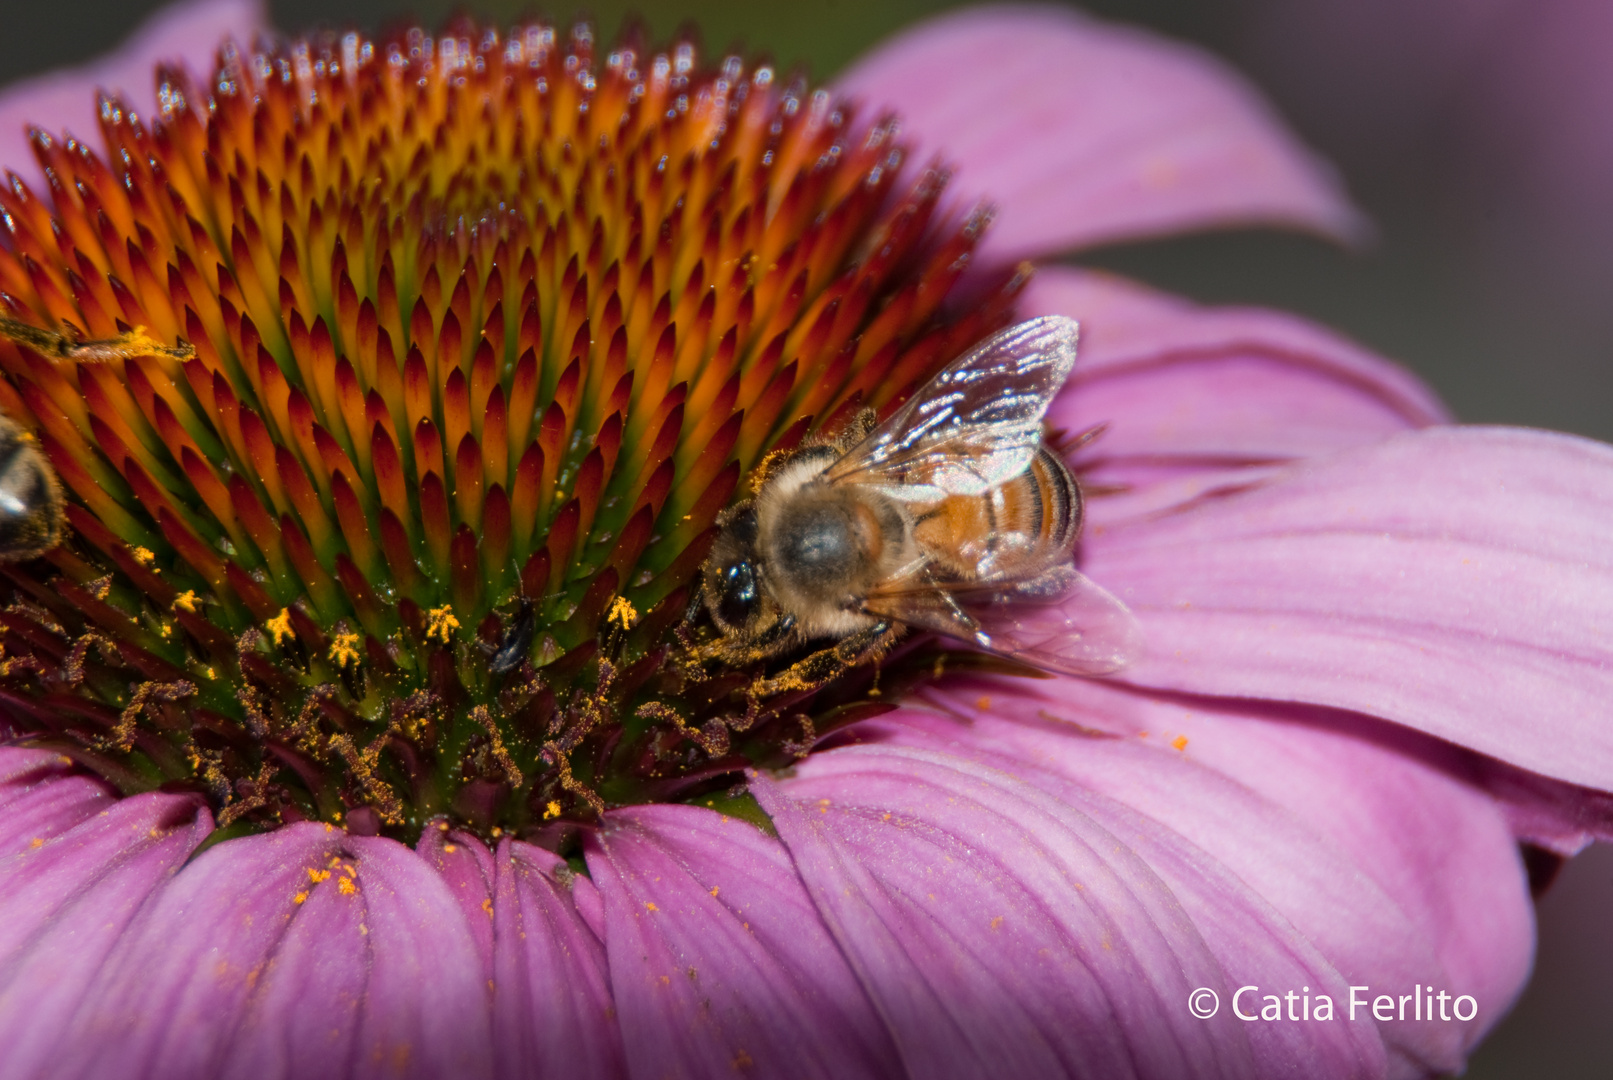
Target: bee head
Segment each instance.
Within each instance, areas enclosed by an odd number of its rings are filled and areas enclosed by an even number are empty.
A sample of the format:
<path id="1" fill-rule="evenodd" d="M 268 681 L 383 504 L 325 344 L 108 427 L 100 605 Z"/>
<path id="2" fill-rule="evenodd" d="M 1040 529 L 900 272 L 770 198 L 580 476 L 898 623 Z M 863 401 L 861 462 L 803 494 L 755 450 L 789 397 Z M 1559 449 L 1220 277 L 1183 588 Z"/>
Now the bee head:
<path id="1" fill-rule="evenodd" d="M 702 587 L 706 606 L 717 626 L 726 633 L 753 631 L 763 612 L 764 604 L 757 552 L 758 524 L 754 505 L 745 502 L 731 509 L 718 519 L 722 531 L 705 564 Z"/>

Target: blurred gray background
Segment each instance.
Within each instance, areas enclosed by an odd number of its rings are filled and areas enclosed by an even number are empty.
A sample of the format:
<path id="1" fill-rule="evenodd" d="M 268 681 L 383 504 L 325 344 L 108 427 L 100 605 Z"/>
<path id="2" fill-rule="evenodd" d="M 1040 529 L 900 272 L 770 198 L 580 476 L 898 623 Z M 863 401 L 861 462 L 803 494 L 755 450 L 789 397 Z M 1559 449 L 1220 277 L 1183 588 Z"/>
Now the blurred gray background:
<path id="1" fill-rule="evenodd" d="M 1264 88 L 1303 137 L 1333 160 L 1381 232 L 1371 249 L 1348 253 L 1305 238 L 1268 233 L 1215 235 L 1107 249 L 1082 259 L 1206 301 L 1261 303 L 1295 310 L 1341 329 L 1423 374 L 1466 421 L 1535 425 L 1613 441 L 1613 301 L 1613 64 L 1613 2 L 1593 0 L 1091 0 L 1086 9 L 1198 42 L 1231 61 Z M 1536 976 L 1518 1006 L 1473 1058 L 1469 1078 L 1606 1078 L 1613 1065 L 1613 847 L 1599 846 L 1570 864 L 1539 904 L 1540 937 Z M 607 35 L 633 10 L 661 37 L 692 19 L 712 49 L 737 44 L 825 79 L 880 38 L 926 14 L 959 5 L 918 0 L 796 0 L 788 4 L 733 0 L 603 0 L 588 8 Z M 153 0 L 64 0 L 49 5 L 3 0 L 0 82 L 86 60 L 112 47 L 160 4 Z M 269 0 L 275 23 L 284 31 L 324 24 L 372 29 L 409 13 L 434 23 L 449 12 L 446 0 Z M 500 0 L 477 0 L 470 8 L 507 20 L 528 5 Z"/>

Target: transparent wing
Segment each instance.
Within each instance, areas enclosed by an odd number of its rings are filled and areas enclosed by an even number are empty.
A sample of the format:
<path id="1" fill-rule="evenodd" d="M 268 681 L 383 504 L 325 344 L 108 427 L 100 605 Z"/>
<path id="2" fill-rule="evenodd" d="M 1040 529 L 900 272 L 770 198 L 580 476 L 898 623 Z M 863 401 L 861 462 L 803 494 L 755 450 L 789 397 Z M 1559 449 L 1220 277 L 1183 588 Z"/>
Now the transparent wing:
<path id="1" fill-rule="evenodd" d="M 941 371 L 908 402 L 827 470 L 825 479 L 879 485 L 888 496 L 906 501 L 934 501 L 949 495 L 980 495 L 1027 469 L 1042 438 L 1042 424 L 1049 403 L 1068 377 L 1076 357 L 1077 323 L 1063 316 L 1047 316 L 1013 326 L 991 337 Z"/>
<path id="2" fill-rule="evenodd" d="M 1028 580 L 973 582 L 962 586 L 921 581 L 877 591 L 863 605 L 871 613 L 975 645 L 982 649 L 1053 671 L 1084 676 L 1110 674 L 1126 666 L 1141 655 L 1142 637 L 1137 621 L 1124 603 L 1070 566 L 1058 566 Z"/>

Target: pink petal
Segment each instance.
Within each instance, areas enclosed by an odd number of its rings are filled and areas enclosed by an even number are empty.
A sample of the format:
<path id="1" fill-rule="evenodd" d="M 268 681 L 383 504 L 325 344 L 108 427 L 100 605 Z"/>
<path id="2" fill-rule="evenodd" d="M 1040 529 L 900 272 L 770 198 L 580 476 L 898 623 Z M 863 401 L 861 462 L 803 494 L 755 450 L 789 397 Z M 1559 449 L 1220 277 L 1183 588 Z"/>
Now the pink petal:
<path id="1" fill-rule="evenodd" d="M 969 199 L 985 196 L 1001 209 L 980 250 L 993 263 L 1046 255 L 1076 247 L 1203 228 L 1253 224 L 1289 225 L 1344 239 L 1359 237 L 1365 228 L 1330 167 L 1299 144 L 1254 88 L 1224 64 L 1199 49 L 1054 6 L 984 7 L 940 16 L 903 33 L 862 59 L 836 82 L 839 92 L 902 116 L 904 138 L 916 143 L 919 161 L 936 154 L 956 167 L 954 189 Z"/>
<path id="2" fill-rule="evenodd" d="M 133 919 L 213 828 L 211 817 L 191 796 L 148 794 L 115 801 L 97 783 L 75 776 L 36 780 L 25 795 L 3 801 L 5 827 L 34 835 L 21 845 L 0 845 L 0 997 L 0 1038 L 8 1077 L 51 1073 L 60 1062 L 65 1040 L 75 1038 L 78 1004 L 101 980 L 108 954 Z M 0 749 L 1 762 L 36 752 Z"/>
<path id="3" fill-rule="evenodd" d="M 1468 772 L 1465 752 L 1377 721 L 1322 710 L 1141 695 L 1110 684 L 1064 678 L 1052 681 L 954 680 L 923 695 L 951 717 L 903 711 L 878 722 L 890 741 L 1024 763 L 1126 804 L 1206 852 L 1269 900 L 1356 985 L 1405 988 L 1419 981 L 1474 996 L 1481 1006 L 1473 1024 L 1387 1025 L 1383 1032 L 1392 1052 L 1426 1070 L 1450 1070 L 1507 1009 L 1528 976 L 1532 942 L 1532 911 L 1507 814 Z"/>
<path id="4" fill-rule="evenodd" d="M 426 824 L 415 850 L 444 880 L 464 916 L 482 962 L 484 977 L 490 981 L 493 977 L 494 940 L 492 896 L 496 874 L 494 857 L 477 837 L 450 829 L 446 819 L 440 818 Z"/>
<path id="5" fill-rule="evenodd" d="M 1249 485 L 1271 474 L 1274 465 L 1371 443 L 1409 428 L 1447 422 L 1450 417 L 1430 390 L 1408 372 L 1329 331 L 1284 313 L 1248 308 L 1206 308 L 1109 275 L 1054 266 L 1041 269 L 1025 293 L 1022 314 L 1068 314 L 1081 322 L 1080 356 L 1072 382 L 1053 404 L 1049 421 L 1074 435 L 1103 425 L 1105 431 L 1076 457 L 1088 487 L 1123 491 L 1091 500 L 1091 525 L 1099 530 L 1215 491 Z"/>
<path id="6" fill-rule="evenodd" d="M 71 759 L 49 751 L 12 747 L 0 747 L 0 859 L 31 851 L 56 834 L 63 833 L 110 806 L 117 796 L 105 783 L 76 773 Z"/>
<path id="7" fill-rule="evenodd" d="M 306 824 L 220 844 L 192 862 L 158 893 L 120 941 L 70 1030 L 57 1033 L 63 1075 L 150 1077 L 487 1076 L 492 1074 L 486 986 L 474 943 L 452 894 L 424 860 L 391 840 L 353 837 L 324 825 Z"/>
<path id="8" fill-rule="evenodd" d="M 751 788 L 772 817 L 831 929 L 894 1031 L 910 1076 L 1153 1077 L 1295 1075 L 1366 1075 L 1382 1073 L 1383 1050 L 1369 1022 L 1330 1022 L 1248 1025 L 1223 1008 L 1207 1021 L 1188 1013 L 1189 994 L 1201 987 L 1215 989 L 1225 1003 L 1240 984 L 1261 980 L 1348 997 L 1341 975 L 1261 898 L 1179 839 L 1121 806 L 1071 788 L 1052 793 L 988 761 L 909 747 L 869 745 L 815 754 L 782 784 L 756 777 Z"/>
<path id="9" fill-rule="evenodd" d="M 243 42 L 268 26 L 264 0 L 181 0 L 151 15 L 120 48 L 78 68 L 57 71 L 14 83 L 0 92 L 0 166 L 17 172 L 37 191 L 45 190 L 25 134 L 28 124 L 37 125 L 52 133 L 70 132 L 82 138 L 97 132 L 96 89 L 120 94 L 144 118 L 156 113 L 155 70 L 158 62 L 178 62 L 203 77 L 212 73 L 216 49 L 227 36 Z"/>
<path id="10" fill-rule="evenodd" d="M 1129 604 L 1141 621 L 1146 655 L 1117 678 L 1132 684 L 1197 693 L 1322 704 L 1390 719 L 1548 777 L 1613 791 L 1613 552 L 1613 448 L 1568 436 L 1523 429 L 1429 429 L 1295 467 L 1263 486 L 1087 538 L 1086 572 Z"/>
<path id="11" fill-rule="evenodd" d="M 600 902 L 591 880 L 572 872 L 558 856 L 528 844 L 505 841 L 499 845 L 493 911 L 494 955 L 494 1049 L 498 1076 L 508 1078 L 561 1076 L 583 1080 L 626 1076 L 622 1038 L 611 994 L 604 946 L 590 922 Z"/>
<path id="12" fill-rule="evenodd" d="M 661 1077 L 758 1076 L 886 1077 L 902 1074 L 889 1036 L 816 913 L 782 845 L 746 822 L 698 808 L 664 805 L 614 810 L 588 845 L 589 866 L 603 893 L 612 978 L 634 1075 Z"/>

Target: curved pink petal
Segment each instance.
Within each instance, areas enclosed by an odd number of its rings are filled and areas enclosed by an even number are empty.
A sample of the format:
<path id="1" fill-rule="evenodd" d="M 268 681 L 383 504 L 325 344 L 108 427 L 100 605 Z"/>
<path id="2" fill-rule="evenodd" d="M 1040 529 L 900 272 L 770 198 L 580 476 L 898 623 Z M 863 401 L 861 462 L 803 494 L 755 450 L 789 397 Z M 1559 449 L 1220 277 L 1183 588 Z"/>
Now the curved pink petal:
<path id="1" fill-rule="evenodd" d="M 611 994 L 605 948 L 594 925 L 600 901 L 592 880 L 571 871 L 560 857 L 532 845 L 505 841 L 498 847 L 493 901 L 494 979 L 493 1037 L 498 1077 L 556 1076 L 605 1079 L 627 1075 L 621 1030 Z"/>
<path id="2" fill-rule="evenodd" d="M 819 918 L 782 845 L 746 822 L 699 808 L 659 804 L 613 811 L 588 844 L 589 865 L 603 895 L 613 984 L 634 1076 L 885 1077 L 902 1074 L 888 1034 Z"/>
<path id="3" fill-rule="evenodd" d="M 122 96 L 143 118 L 156 115 L 155 72 L 158 63 L 178 62 L 198 74 L 210 74 L 216 51 L 227 36 L 243 42 L 268 25 L 264 0 L 181 0 L 151 15 L 120 48 L 79 68 L 56 71 L 21 81 L 0 89 L 0 167 L 19 173 L 37 191 L 44 190 L 25 131 L 33 123 L 53 133 L 70 132 L 82 138 L 97 132 L 96 91 L 101 88 Z"/>
<path id="4" fill-rule="evenodd" d="M 451 829 L 446 819 L 440 818 L 427 824 L 416 846 L 417 853 L 441 876 L 465 917 L 487 980 L 493 979 L 494 936 L 492 895 L 497 874 L 493 855 L 477 837 Z"/>
<path id="5" fill-rule="evenodd" d="M 1070 786 L 1052 793 L 992 757 L 870 744 L 820 753 L 802 763 L 794 778 L 776 784 L 758 776 L 752 787 L 776 823 L 825 919 L 895 1032 L 911 1076 L 980 1075 L 1146 1077 L 1309 1075 L 1378 1075 L 1384 1051 L 1369 1022 L 1313 1022 L 1251 1026 L 1235 1018 L 1227 1006 L 1205 1021 L 1187 1011 L 1193 990 L 1209 987 L 1227 1004 L 1238 985 L 1258 981 L 1347 997 L 1341 974 L 1256 893 L 1158 826 L 1118 805 Z"/>
<path id="6" fill-rule="evenodd" d="M 1412 374 L 1340 336 L 1297 317 L 1263 309 L 1201 306 L 1107 274 L 1054 266 L 1040 269 L 1023 296 L 1025 315 L 1065 314 L 1081 323 L 1080 353 L 1074 377 L 1050 409 L 1050 423 L 1074 435 L 1102 426 L 1104 432 L 1076 457 L 1085 481 L 1093 490 L 1115 492 L 1092 500 L 1090 522 L 1096 531 L 1217 491 L 1250 485 L 1290 461 L 1369 444 L 1406 429 L 1448 422 L 1448 414 L 1433 393 Z"/>
<path id="7" fill-rule="evenodd" d="M 1223 696 L 1316 703 L 1387 718 L 1549 777 L 1613 791 L 1613 627 L 1613 448 L 1569 436 L 1518 429 L 1443 428 L 1404 434 L 1372 446 L 1295 466 L 1265 485 L 1089 537 L 1084 548 L 1087 573 L 1128 602 L 1142 624 L 1146 655 L 1117 678 L 1138 685 Z"/>
<path id="8" fill-rule="evenodd" d="M 925 692 L 924 699 L 950 716 L 903 710 L 877 722 L 888 741 L 996 759 L 1003 768 L 1042 770 L 1139 811 L 1224 865 L 1268 900 L 1354 983 L 1400 993 L 1416 982 L 1474 996 L 1480 1007 L 1475 1021 L 1461 1024 L 1387 1025 L 1383 1033 L 1392 1053 L 1416 1065 L 1418 1072 L 1450 1070 L 1508 1008 L 1528 976 L 1533 941 L 1531 904 L 1507 814 L 1468 770 L 1464 752 L 1368 719 L 1313 709 L 1146 695 L 1095 680 L 954 680 Z"/>
<path id="9" fill-rule="evenodd" d="M 573 872 L 559 856 L 524 843 L 501 842 L 497 857 L 476 837 L 451 829 L 441 819 L 425 829 L 416 850 L 443 877 L 469 924 L 491 993 L 494 1075 L 505 1078 L 564 1076 L 583 1080 L 626 1076 L 621 1037 L 611 999 L 605 951 L 599 936 L 601 902 L 592 881 Z"/>
<path id="10" fill-rule="evenodd" d="M 994 262 L 1053 254 L 1071 248 L 1203 228 L 1255 224 L 1288 225 L 1348 240 L 1365 230 L 1331 168 L 1301 146 L 1255 90 L 1227 66 L 1199 49 L 1053 6 L 991 6 L 937 17 L 897 36 L 857 62 L 836 83 L 837 90 L 874 108 L 894 110 L 920 156 L 937 155 L 957 168 L 954 190 L 997 203 L 1000 215 L 982 244 L 981 255 Z"/>
<path id="11" fill-rule="evenodd" d="M 304 824 L 219 844 L 190 863 L 149 902 L 117 944 L 69 1029 L 57 1032 L 57 1075 L 144 1077 L 389 1077 L 486 1076 L 492 1074 L 486 988 L 473 940 L 453 896 L 428 863 L 394 841 L 350 836 L 327 826 Z"/>
<path id="12" fill-rule="evenodd" d="M 55 754 L 29 763 L 26 759 L 40 752 L 0 748 L 0 772 L 11 775 L 0 783 L 0 823 L 22 843 L 0 843 L 0 1036 L 7 1077 L 56 1075 L 65 1039 L 72 1039 L 80 1001 L 98 985 L 109 953 L 129 924 L 212 829 L 212 817 L 190 796 L 150 794 L 115 800 L 100 784 L 75 775 L 54 774 Z"/>
<path id="13" fill-rule="evenodd" d="M 107 783 L 77 773 L 70 757 L 39 749 L 0 746 L 0 859 L 34 850 L 57 833 L 64 832 L 111 805 L 117 798 Z"/>

